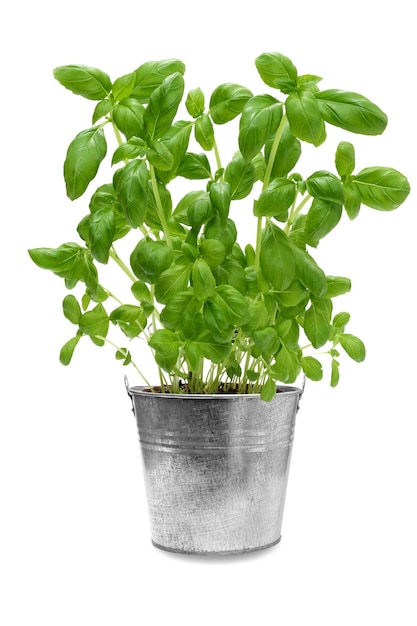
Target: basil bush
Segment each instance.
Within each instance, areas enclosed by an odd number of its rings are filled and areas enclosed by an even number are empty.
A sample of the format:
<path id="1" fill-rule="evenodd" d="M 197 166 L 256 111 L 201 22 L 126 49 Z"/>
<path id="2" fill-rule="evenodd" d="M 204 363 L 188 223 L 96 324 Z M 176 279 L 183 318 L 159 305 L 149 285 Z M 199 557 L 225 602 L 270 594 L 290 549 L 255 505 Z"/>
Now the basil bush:
<path id="1" fill-rule="evenodd" d="M 325 142 L 328 123 L 351 133 L 380 135 L 388 122 L 383 110 L 362 95 L 333 88 L 320 92 L 318 75 L 300 75 L 291 60 L 279 53 L 263 53 L 254 61 L 266 89 L 260 96 L 238 83 L 221 84 L 208 97 L 199 86 L 185 91 L 183 61 L 172 59 L 147 62 L 113 81 L 103 70 L 82 65 L 56 67 L 53 74 L 63 87 L 93 102 L 92 122 L 71 141 L 65 158 L 64 175 L 67 195 L 72 201 L 92 191 L 87 213 L 77 226 L 78 242 L 64 243 L 57 248 L 35 248 L 28 251 L 34 263 L 62 278 L 70 292 L 63 300 L 63 314 L 75 327 L 75 333 L 60 350 L 60 361 L 68 366 L 79 341 L 88 336 L 96 346 L 110 345 L 121 364 L 134 366 L 149 387 L 156 384 L 167 392 L 201 393 L 234 392 L 260 393 L 265 401 L 273 398 L 278 383 L 293 383 L 301 372 L 316 382 L 324 376 L 320 358 L 330 359 L 331 386 L 338 384 L 341 352 L 360 363 L 365 357 L 364 343 L 346 329 L 351 315 L 335 309 L 333 301 L 351 289 L 350 279 L 320 267 L 313 256 L 320 241 L 338 225 L 344 212 L 353 220 L 364 207 L 389 212 L 402 205 L 410 192 L 406 177 L 391 167 L 371 166 L 356 172 L 354 145 L 342 140 L 335 150 L 335 171 L 317 169 L 307 175 L 295 171 L 305 142 L 318 146 Z M 114 262 L 131 286 L 131 300 L 126 303 L 100 281 L 100 267 Z M 237 119 L 236 151 L 229 162 L 223 162 L 218 140 L 224 125 Z M 159 381 L 148 381 L 133 359 L 149 346 L 159 371 Z M 252 218 L 256 242 L 242 247 L 238 242 L 238 225 L 231 217 L 234 204 L 242 205 L 235 214 L 246 224 Z M 134 242 L 129 256 L 122 259 L 116 251 L 118 241 L 127 236 Z M 92 190 L 92 182 L 107 158 L 108 182 Z M 173 180 L 191 181 L 188 192 L 176 198 Z M 109 157 L 109 131 L 116 148 Z M 118 330 L 121 340 L 114 340 L 111 333 Z"/>

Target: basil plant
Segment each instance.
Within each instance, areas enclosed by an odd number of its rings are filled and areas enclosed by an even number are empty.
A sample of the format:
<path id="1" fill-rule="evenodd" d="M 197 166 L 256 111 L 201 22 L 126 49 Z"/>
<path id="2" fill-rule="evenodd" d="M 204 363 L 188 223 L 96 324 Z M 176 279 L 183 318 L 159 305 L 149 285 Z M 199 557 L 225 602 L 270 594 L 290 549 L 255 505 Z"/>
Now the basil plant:
<path id="1" fill-rule="evenodd" d="M 111 345 L 122 365 L 134 365 L 148 387 L 175 393 L 258 393 L 267 401 L 275 395 L 278 383 L 293 383 L 301 372 L 316 382 L 323 377 L 322 363 L 317 357 L 328 359 L 332 387 L 339 381 L 339 358 L 342 352 L 359 363 L 366 357 L 364 343 L 346 330 L 350 316 L 346 311 L 335 312 L 333 301 L 351 289 L 349 277 L 332 275 L 315 261 L 314 252 L 321 240 L 337 226 L 344 211 L 353 221 L 363 206 L 390 212 L 403 203 L 410 192 L 406 177 L 391 167 L 371 166 L 356 172 L 354 145 L 342 140 L 336 147 L 334 172 L 318 168 L 307 176 L 295 170 L 305 142 L 319 147 L 326 139 L 326 124 L 364 135 L 381 135 L 388 119 L 382 110 L 363 95 L 337 89 L 320 90 L 318 75 L 300 75 L 290 59 L 279 53 L 263 53 L 254 62 L 266 89 L 259 96 L 243 85 L 225 82 L 207 97 L 199 86 L 185 92 L 183 63 L 176 59 L 148 62 L 114 81 L 100 69 L 75 64 L 56 68 L 53 75 L 65 88 L 95 103 L 91 124 L 70 142 L 63 167 L 67 195 L 72 201 L 86 193 L 107 155 L 109 132 L 116 148 L 108 161 L 109 179 L 92 192 L 88 212 L 77 226 L 79 242 L 64 243 L 57 248 L 36 248 L 28 251 L 33 262 L 63 278 L 71 293 L 63 299 L 63 312 L 76 331 L 60 351 L 60 361 L 67 366 L 79 341 L 87 337 L 97 346 Z M 131 299 L 123 301 L 100 281 L 100 268 L 109 263 L 116 264 L 130 285 Z M 229 162 L 223 162 L 218 140 L 224 125 L 234 120 L 236 131 L 235 153 Z M 148 381 L 134 361 L 135 353 L 150 347 L 159 373 L 159 380 Z M 231 215 L 238 215 L 246 227 L 253 219 L 253 243 L 238 243 L 238 226 Z M 116 253 L 120 239 L 133 242 L 126 255 Z M 191 182 L 187 192 L 178 197 L 178 179 Z M 118 342 L 111 334 L 118 330 Z"/>

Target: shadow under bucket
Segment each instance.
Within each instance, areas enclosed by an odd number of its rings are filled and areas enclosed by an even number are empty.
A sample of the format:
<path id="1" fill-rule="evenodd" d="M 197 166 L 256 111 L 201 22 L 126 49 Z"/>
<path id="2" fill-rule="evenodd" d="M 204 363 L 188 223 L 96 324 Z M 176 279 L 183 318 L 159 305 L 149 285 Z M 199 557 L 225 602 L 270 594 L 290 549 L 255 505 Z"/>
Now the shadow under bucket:
<path id="1" fill-rule="evenodd" d="M 129 387 L 126 380 L 127 391 L 132 400 L 134 413 L 136 417 L 142 454 L 152 540 L 156 547 L 170 551 L 190 554 L 221 555 L 244 553 L 269 547 L 279 543 L 296 416 L 303 389 L 281 386 L 272 402 L 263 402 L 258 395 L 241 394 L 235 395 L 220 394 L 210 395 L 150 393 L 145 387 Z"/>

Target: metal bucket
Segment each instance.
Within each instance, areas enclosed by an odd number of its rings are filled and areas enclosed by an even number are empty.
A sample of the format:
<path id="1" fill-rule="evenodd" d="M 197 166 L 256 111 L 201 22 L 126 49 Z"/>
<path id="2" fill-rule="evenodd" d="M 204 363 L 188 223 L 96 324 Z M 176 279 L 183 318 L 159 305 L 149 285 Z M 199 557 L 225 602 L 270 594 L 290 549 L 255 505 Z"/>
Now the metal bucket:
<path id="1" fill-rule="evenodd" d="M 272 546 L 280 542 L 282 521 L 296 416 L 303 389 L 283 386 L 271 402 L 263 402 L 258 395 L 232 395 L 222 394 L 208 395 L 151 393 L 143 387 L 129 387 L 126 381 L 127 391 L 131 397 L 138 426 L 150 520 L 152 543 L 158 548 L 181 553 L 226 555 L 254 551 Z"/>

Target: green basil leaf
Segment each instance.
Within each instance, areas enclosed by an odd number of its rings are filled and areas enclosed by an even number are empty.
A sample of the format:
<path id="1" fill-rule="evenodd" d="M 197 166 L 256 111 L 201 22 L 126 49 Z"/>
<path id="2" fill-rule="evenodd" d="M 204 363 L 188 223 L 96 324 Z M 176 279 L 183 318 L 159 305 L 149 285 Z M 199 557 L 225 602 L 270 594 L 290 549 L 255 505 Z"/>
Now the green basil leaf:
<path id="1" fill-rule="evenodd" d="M 113 97 L 115 101 L 119 101 L 129 97 L 135 84 L 136 78 L 135 71 L 118 78 L 114 81 L 112 87 L 112 91 Z"/>
<path id="2" fill-rule="evenodd" d="M 333 319 L 333 324 L 338 330 L 341 329 L 343 333 L 345 327 L 348 323 L 350 320 L 350 314 L 346 312 L 341 312 L 337 314 L 336 314 Z"/>
<path id="3" fill-rule="evenodd" d="M 216 181 L 211 184 L 209 190 L 211 200 L 214 207 L 217 212 L 222 224 L 226 225 L 230 207 L 232 192 L 230 184 L 226 181 Z"/>
<path id="4" fill-rule="evenodd" d="M 201 303 L 197 302 L 194 296 L 194 290 L 191 288 L 186 291 L 177 293 L 170 298 L 166 305 L 162 310 L 160 316 L 161 323 L 167 328 L 173 330 L 187 330 L 187 327 L 193 327 L 198 312 L 201 308 Z"/>
<path id="5" fill-rule="evenodd" d="M 185 241 L 185 242 L 181 244 L 181 251 L 189 261 L 193 262 L 201 256 L 196 246 Z"/>
<path id="6" fill-rule="evenodd" d="M 219 124 L 223 124 L 232 120 L 240 114 L 247 100 L 253 96 L 252 92 L 243 86 L 232 83 L 225 83 L 216 88 L 212 94 L 210 99 L 209 112 L 214 123 Z"/>
<path id="7" fill-rule="evenodd" d="M 291 241 L 295 243 L 295 245 L 304 248 L 306 244 L 304 231 L 306 220 L 306 214 L 299 214 L 295 219 L 291 226 L 289 236 Z"/>
<path id="8" fill-rule="evenodd" d="M 69 145 L 64 164 L 64 175 L 67 194 L 70 199 L 74 200 L 82 195 L 96 175 L 99 167 L 107 152 L 107 144 L 102 127 L 93 127 L 80 132 Z"/>
<path id="9" fill-rule="evenodd" d="M 285 345 L 289 348 L 298 349 L 299 338 L 300 334 L 300 327 L 296 319 L 292 319 L 290 320 L 282 320 L 277 326 L 277 331 L 281 337 L 285 339 Z M 281 332 L 281 326 L 289 321 L 290 323 L 289 330 L 285 332 Z"/>
<path id="10" fill-rule="evenodd" d="M 273 217 L 279 221 L 285 222 L 288 217 L 288 209 L 293 203 L 295 199 L 297 191 L 295 183 L 287 178 L 276 178 L 262 191 L 258 199 L 254 204 L 254 215 L 258 217 L 262 216 Z"/>
<path id="11" fill-rule="evenodd" d="M 181 326 L 176 328 L 182 328 L 182 334 L 186 340 L 196 340 L 204 330 L 208 330 L 208 326 L 204 322 L 202 313 L 205 303 L 198 302 L 194 299 L 194 303 L 190 303 L 189 308 L 185 310 L 183 320 L 182 318 Z M 214 342 L 214 337 L 211 338 Z"/>
<path id="12" fill-rule="evenodd" d="M 276 329 L 279 337 L 282 338 L 286 337 L 286 344 L 288 345 L 287 337 L 290 332 L 292 328 L 293 322 L 293 320 L 287 319 L 282 319 L 280 316 L 276 324 Z"/>
<path id="13" fill-rule="evenodd" d="M 205 154 L 198 154 L 187 152 L 184 157 L 177 170 L 178 175 L 188 179 L 206 179 L 211 177 L 211 171 L 209 162 Z"/>
<path id="14" fill-rule="evenodd" d="M 292 133 L 288 123 L 284 129 L 273 163 L 271 173 L 271 178 L 286 177 L 295 166 L 298 161 L 301 154 L 301 142 Z M 265 158 L 268 163 L 269 162 L 271 149 L 273 144 L 273 140 L 269 140 L 265 145 Z"/>
<path id="15" fill-rule="evenodd" d="M 82 304 L 82 310 L 85 312 L 90 304 L 91 300 L 90 294 L 89 296 L 88 291 L 86 291 L 82 298 L 81 302 Z"/>
<path id="16" fill-rule="evenodd" d="M 103 117 L 112 111 L 113 106 L 112 101 L 106 98 L 97 104 L 93 113 L 92 119 L 92 123 L 94 124 Z"/>
<path id="17" fill-rule="evenodd" d="M 230 285 L 237 289 L 241 294 L 245 295 L 247 291 L 247 283 L 245 271 L 237 261 L 227 257 L 222 263 L 213 269 L 213 273 L 216 279 L 216 285 Z"/>
<path id="18" fill-rule="evenodd" d="M 325 294 L 327 287 L 327 283 L 325 274 L 308 252 L 302 250 L 294 246 L 294 252 L 296 260 L 297 276 L 301 283 L 315 296 L 319 297 Z"/>
<path id="19" fill-rule="evenodd" d="M 351 132 L 366 135 L 377 135 L 383 132 L 387 124 L 387 117 L 383 111 L 369 100 L 360 94 L 334 89 L 329 89 L 315 94 L 320 112 L 325 121 L 335 126 L 340 127 Z"/>
<path id="20" fill-rule="evenodd" d="M 43 269 L 48 269 L 64 279 L 73 280 L 77 281 L 83 279 L 85 272 L 85 249 L 74 243 L 66 243 L 57 248 L 36 248 L 28 251 L 33 262 L 39 267 Z"/>
<path id="21" fill-rule="evenodd" d="M 234 221 L 228 218 L 225 225 L 217 216 L 213 218 L 206 224 L 204 232 L 205 237 L 209 239 L 218 239 L 225 247 L 227 257 L 230 254 L 237 237 L 237 230 Z"/>
<path id="22" fill-rule="evenodd" d="M 73 279 L 65 279 L 65 286 L 68 290 L 72 290 L 77 284 L 78 281 Z"/>
<path id="23" fill-rule="evenodd" d="M 349 278 L 338 276 L 326 276 L 327 288 L 325 294 L 325 298 L 331 298 L 348 293 L 351 289 L 351 282 Z"/>
<path id="24" fill-rule="evenodd" d="M 261 400 L 268 402 L 272 400 L 275 396 L 277 392 L 277 387 L 275 381 L 270 377 L 268 377 L 266 381 L 262 386 L 260 396 Z"/>
<path id="25" fill-rule="evenodd" d="M 142 308 L 136 305 L 126 304 L 128 305 L 122 305 L 113 310 L 110 315 L 110 320 L 114 323 L 121 321 L 127 322 L 131 323 L 136 322 L 142 318 L 143 312 Z"/>
<path id="26" fill-rule="evenodd" d="M 209 192 L 202 192 L 188 205 L 187 212 L 187 221 L 194 229 L 199 230 L 203 224 L 208 222 L 214 215 L 214 211 Z"/>
<path id="27" fill-rule="evenodd" d="M 296 379 L 300 371 L 300 358 L 297 350 L 289 349 L 283 342 L 281 347 L 270 370 L 271 374 L 277 379 L 286 384 L 293 383 Z"/>
<path id="28" fill-rule="evenodd" d="M 284 93 L 289 93 L 297 87 L 297 69 L 289 58 L 277 52 L 263 53 L 255 59 L 255 64 L 262 80 L 269 86 L 273 88 L 279 89 Z"/>
<path id="29" fill-rule="evenodd" d="M 112 242 L 125 237 L 131 228 L 127 221 L 119 202 L 116 193 L 112 184 L 107 185 L 103 185 L 96 190 L 93 195 L 90 202 L 90 208 L 91 214 L 88 221 L 87 228 L 87 236 L 85 239 L 78 229 L 79 234 L 84 240 L 89 242 L 89 248 L 90 246 L 90 222 L 92 218 L 92 214 L 102 210 L 111 211 L 113 212 L 114 220 L 114 230 L 112 238 Z"/>
<path id="30" fill-rule="evenodd" d="M 155 360 L 165 371 L 170 372 L 175 368 L 179 354 L 179 350 L 181 343 L 176 334 L 172 331 L 165 329 L 158 329 L 153 334 L 148 342 L 151 348 L 155 350 Z"/>
<path id="31" fill-rule="evenodd" d="M 128 141 L 120 145 L 115 151 L 112 158 L 112 165 L 116 164 L 124 160 L 131 160 L 135 158 L 145 156 L 146 150 L 146 145 L 143 139 L 137 137 L 133 137 Z"/>
<path id="32" fill-rule="evenodd" d="M 222 308 L 229 322 L 234 325 L 238 325 L 244 323 L 248 317 L 248 306 L 246 300 L 239 290 L 230 285 L 220 285 L 216 287 L 216 292 L 213 301 Z"/>
<path id="33" fill-rule="evenodd" d="M 208 299 L 204 302 L 203 309 L 203 320 L 204 328 L 208 329 L 209 332 L 213 341 L 223 344 L 232 341 L 234 334 L 234 326 L 228 319 L 227 311 L 222 307 L 222 303 L 213 299 Z"/>
<path id="34" fill-rule="evenodd" d="M 109 297 L 109 292 L 102 287 L 102 286 L 98 284 L 98 278 L 97 271 L 94 265 L 91 262 L 90 273 L 91 274 L 90 278 L 86 279 L 87 293 L 93 302 L 100 303 L 106 301 Z"/>
<path id="35" fill-rule="evenodd" d="M 216 291 L 215 286 L 215 279 L 207 262 L 203 259 L 198 259 L 193 263 L 192 274 L 192 282 L 194 289 L 195 296 L 198 301 L 204 301 L 215 295 Z"/>
<path id="36" fill-rule="evenodd" d="M 145 282 L 152 283 L 156 282 L 160 275 L 172 265 L 173 259 L 173 252 L 166 242 L 161 240 L 156 241 L 146 237 L 139 242 L 134 249 L 130 257 L 130 264 L 135 275 L 141 280 Z"/>
<path id="37" fill-rule="evenodd" d="M 143 305 L 152 302 L 152 295 L 149 289 L 145 283 L 141 281 L 137 281 L 131 285 L 131 289 L 132 293 L 137 300 Z"/>
<path id="38" fill-rule="evenodd" d="M 266 171 L 266 164 L 264 155 L 260 152 L 255 155 L 255 156 L 251 161 L 255 169 L 255 182 L 259 180 L 259 181 L 263 181 L 265 177 Z"/>
<path id="39" fill-rule="evenodd" d="M 366 356 L 366 350 L 363 342 L 357 337 L 353 335 L 349 334 L 342 334 L 340 337 L 340 343 L 345 351 L 351 358 L 357 362 L 363 362 Z"/>
<path id="40" fill-rule="evenodd" d="M 149 345 L 154 349 L 164 354 L 168 354 L 172 353 L 174 348 L 174 352 L 178 355 L 178 349 L 181 342 L 177 335 L 173 332 L 169 330 L 165 329 L 157 329 L 152 335 L 149 341 Z"/>
<path id="41" fill-rule="evenodd" d="M 82 314 L 80 306 L 76 298 L 72 295 L 67 295 L 63 301 L 63 312 L 65 317 L 72 323 L 78 325 Z"/>
<path id="42" fill-rule="evenodd" d="M 184 92 L 184 80 L 181 73 L 177 72 L 164 78 L 160 86 L 155 89 L 150 97 L 149 103 L 145 111 L 144 118 L 144 125 L 145 131 L 149 139 L 157 139 L 163 136 L 170 129 L 176 114 Z"/>
<path id="43" fill-rule="evenodd" d="M 228 360 L 226 367 L 226 371 L 229 378 L 237 377 L 238 378 L 242 376 L 242 368 L 233 356 L 231 356 Z M 250 381 L 250 374 L 248 377 Z M 253 375 L 253 370 L 252 373 Z"/>
<path id="44" fill-rule="evenodd" d="M 204 239 L 200 244 L 199 249 L 201 256 L 208 264 L 211 268 L 218 266 L 224 260 L 225 256 L 225 248 L 223 244 L 219 241 L 215 239 Z"/>
<path id="45" fill-rule="evenodd" d="M 138 279 L 130 288 L 130 289 L 134 296 L 142 305 L 144 307 L 145 304 L 150 304 L 152 301 L 152 295 L 148 286 L 142 281 Z"/>
<path id="46" fill-rule="evenodd" d="M 102 346 L 105 344 L 104 339 L 99 339 L 98 337 L 104 338 L 107 336 L 109 324 L 109 318 L 102 304 L 98 303 L 91 311 L 88 311 L 81 316 L 79 324 L 80 331 L 84 334 L 89 336 L 96 345 Z"/>
<path id="47" fill-rule="evenodd" d="M 270 290 L 270 284 L 265 278 L 260 270 L 255 270 L 254 266 L 246 267 L 245 274 L 246 281 L 247 287 L 247 291 L 248 295 L 252 298 L 256 298 L 260 292 L 262 295 L 267 294 Z"/>
<path id="48" fill-rule="evenodd" d="M 249 304 L 248 311 L 248 315 L 246 320 L 242 327 L 243 332 L 250 334 L 252 331 L 262 329 L 269 325 L 270 325 L 270 315 L 268 309 L 263 301 L 258 300 Z"/>
<path id="49" fill-rule="evenodd" d="M 166 184 L 176 176 L 178 168 L 186 154 L 190 137 L 192 128 L 192 123 L 190 122 L 179 121 L 174 123 L 161 141 L 167 148 L 173 157 L 173 164 L 171 169 L 167 171 L 156 171 L 158 179 L 162 182 Z"/>
<path id="50" fill-rule="evenodd" d="M 82 335 L 78 334 L 67 342 L 65 344 L 61 349 L 60 354 L 60 363 L 66 366 L 69 365 L 72 359 L 74 351 Z"/>
<path id="51" fill-rule="evenodd" d="M 99 284 L 98 279 L 98 274 L 97 269 L 94 264 L 89 254 L 84 254 L 84 270 L 82 279 L 85 283 L 88 291 L 92 299 L 97 302 L 101 302 L 105 301 L 108 297 L 108 292 L 103 289 Z"/>
<path id="52" fill-rule="evenodd" d="M 355 153 L 354 146 L 348 142 L 344 141 L 339 143 L 337 149 L 335 159 L 336 168 L 339 174 L 342 178 L 347 177 L 351 175 L 355 167 Z"/>
<path id="53" fill-rule="evenodd" d="M 339 204 L 343 204 L 344 199 L 343 188 L 340 180 L 332 173 L 322 170 L 314 173 L 306 179 L 306 182 L 308 193 L 315 198 L 325 200 Z"/>
<path id="54" fill-rule="evenodd" d="M 263 275 L 278 291 L 283 290 L 289 286 L 294 279 L 296 274 L 296 261 L 293 248 L 286 234 L 278 227 L 272 224 L 268 224 L 263 233 L 260 257 L 260 264 Z"/>
<path id="55" fill-rule="evenodd" d="M 245 253 L 242 249 L 239 243 L 235 242 L 232 249 L 231 254 L 231 258 L 239 262 L 244 269 L 246 266 L 246 258 Z"/>
<path id="56" fill-rule="evenodd" d="M 289 123 L 292 134 L 302 140 L 311 143 L 316 146 L 322 145 L 326 138 L 326 134 L 324 122 L 315 95 L 308 91 L 302 91 L 299 93 L 295 92 L 290 94 L 287 99 L 285 105 Z"/>
<path id="57" fill-rule="evenodd" d="M 305 314 L 304 325 L 304 330 L 308 339 L 309 339 L 314 348 L 319 348 L 327 342 L 330 334 L 331 302 L 330 300 L 320 299 L 314 299 Z"/>
<path id="58" fill-rule="evenodd" d="M 259 379 L 260 373 L 250 369 L 249 369 L 247 370 L 246 371 L 246 375 L 249 381 L 254 382 L 255 382 Z M 240 377 L 241 375 L 241 373 L 236 373 L 235 375 Z"/>
<path id="59" fill-rule="evenodd" d="M 247 161 L 240 153 L 236 153 L 231 162 L 227 166 L 224 173 L 224 180 L 229 183 L 231 190 L 231 199 L 242 199 L 248 196 L 252 189 L 255 181 L 255 169 L 252 163 Z"/>
<path id="60" fill-rule="evenodd" d="M 198 371 L 200 368 L 201 360 L 203 356 L 200 351 L 198 343 L 194 341 L 186 340 L 184 350 L 185 357 L 188 367 L 189 372 Z"/>
<path id="61" fill-rule="evenodd" d="M 342 214 L 342 206 L 334 202 L 315 198 L 312 203 L 310 208 L 307 214 L 304 228 L 305 240 L 307 244 L 313 247 L 317 247 L 321 239 L 334 229 L 339 222 Z"/>
<path id="62" fill-rule="evenodd" d="M 348 216 L 351 220 L 355 219 L 359 213 L 361 205 L 361 195 L 359 187 L 354 185 L 352 181 L 343 183 L 344 199 L 344 205 L 346 212 Z"/>
<path id="63" fill-rule="evenodd" d="M 110 209 L 115 208 L 116 210 L 117 198 L 113 185 L 111 184 L 105 184 L 98 187 L 92 196 L 90 201 L 89 206 L 91 213 L 93 213 L 101 209 Z"/>
<path id="64" fill-rule="evenodd" d="M 129 162 L 126 166 L 116 171 L 113 180 L 116 193 L 128 223 L 133 227 L 139 227 L 145 219 L 147 207 L 148 187 L 148 170 L 144 161 L 134 160 Z"/>
<path id="65" fill-rule="evenodd" d="M 309 74 L 298 76 L 297 83 L 298 87 L 302 90 L 307 90 L 316 93 L 319 91 L 317 84 L 323 80 L 322 77 L 317 76 Z"/>
<path id="66" fill-rule="evenodd" d="M 135 87 L 130 95 L 143 103 L 147 103 L 151 95 L 161 84 L 165 78 L 175 73 L 185 74 L 185 66 L 183 62 L 177 59 L 163 59 L 165 60 L 147 62 L 138 67 L 135 71 Z"/>
<path id="67" fill-rule="evenodd" d="M 339 362 L 335 359 L 333 357 L 331 365 L 331 383 L 330 383 L 332 387 L 336 387 L 339 381 L 340 376 L 339 371 Z"/>
<path id="68" fill-rule="evenodd" d="M 113 242 L 115 231 L 115 215 L 113 210 L 101 209 L 92 214 L 89 221 L 89 242 L 91 251 L 94 257 L 97 260 L 102 263 L 108 263 L 109 251 Z"/>
<path id="69" fill-rule="evenodd" d="M 207 114 L 203 114 L 195 121 L 195 136 L 196 140 L 201 146 L 205 150 L 209 151 L 213 149 L 214 143 L 214 131 L 212 123 L 209 116 Z"/>
<path id="70" fill-rule="evenodd" d="M 256 348 L 265 358 L 269 358 L 278 350 L 280 343 L 276 329 L 272 327 L 268 327 L 261 329 L 253 331 L 252 336 L 253 341 Z"/>
<path id="71" fill-rule="evenodd" d="M 114 106 L 113 113 L 113 120 L 117 127 L 125 136 L 128 140 L 134 137 L 138 137 L 142 138 L 144 134 L 144 120 L 145 108 L 135 98 L 127 98 L 122 100 Z"/>
<path id="72" fill-rule="evenodd" d="M 276 133 L 282 118 L 283 110 L 282 104 L 270 95 L 263 95 L 253 97 L 246 101 L 240 120 L 238 140 L 240 151 L 247 161 L 251 161 L 257 154 L 272 135 Z"/>
<path id="73" fill-rule="evenodd" d="M 185 105 L 188 112 L 192 117 L 197 118 L 203 114 L 205 105 L 205 100 L 203 92 L 200 88 L 195 88 L 188 93 L 186 98 Z"/>
<path id="74" fill-rule="evenodd" d="M 232 348 L 232 342 L 223 343 L 213 340 L 213 339 L 209 331 L 204 331 L 192 342 L 198 349 L 202 356 L 215 363 L 220 363 L 228 357 Z"/>
<path id="75" fill-rule="evenodd" d="M 135 305 L 122 305 L 111 312 L 110 319 L 113 324 L 117 324 L 125 335 L 131 339 L 138 336 L 144 329 L 146 325 L 147 319 L 142 308 Z"/>
<path id="76" fill-rule="evenodd" d="M 174 210 L 173 215 L 174 219 L 182 224 L 186 225 L 191 226 L 190 218 L 189 220 L 188 215 L 188 210 L 193 204 L 197 202 L 206 203 L 209 198 L 208 193 L 200 190 L 196 190 L 189 192 L 180 200 L 178 204 Z"/>
<path id="77" fill-rule="evenodd" d="M 53 72 L 55 79 L 59 82 L 66 88 L 76 94 L 91 100 L 101 100 L 110 94 L 111 86 L 111 81 L 108 75 L 104 72 L 97 68 L 83 65 L 68 65 L 55 68 Z"/>
<path id="78" fill-rule="evenodd" d="M 187 288 L 190 279 L 191 271 L 191 264 L 186 265 L 174 265 L 163 272 L 155 284 L 155 296 L 158 302 L 165 304 L 176 294 L 183 291 Z"/>
<path id="79" fill-rule="evenodd" d="M 116 351 L 115 355 L 115 359 L 123 361 L 123 366 L 126 366 L 130 364 L 132 360 L 131 353 L 125 348 L 121 348 Z"/>
<path id="80" fill-rule="evenodd" d="M 323 376 L 322 364 L 318 360 L 310 356 L 301 358 L 301 366 L 306 376 L 310 379 L 314 381 L 320 381 Z"/>
<path id="81" fill-rule="evenodd" d="M 405 200 L 409 194 L 410 190 L 410 186 L 406 177 L 395 169 L 384 167 L 372 167 L 361 170 L 353 179 L 352 184 L 359 189 L 362 203 L 372 208 L 384 211 L 390 211 L 399 207 Z"/>
<path id="82" fill-rule="evenodd" d="M 303 284 L 299 280 L 294 280 L 286 288 L 281 290 L 277 293 L 275 295 L 279 308 L 282 312 L 283 311 L 297 307 L 300 303 L 303 308 L 308 300 L 308 294 Z"/>
<path id="83" fill-rule="evenodd" d="M 149 163 L 161 171 L 166 171 L 172 169 L 174 162 L 173 156 L 165 144 L 159 141 L 151 141 L 148 147 L 147 152 L 147 158 Z"/>
<path id="84" fill-rule="evenodd" d="M 281 317 L 287 320 L 292 321 L 300 315 L 303 315 L 310 298 L 310 294 L 299 281 L 293 281 L 285 291 L 281 291 L 275 295 Z"/>

